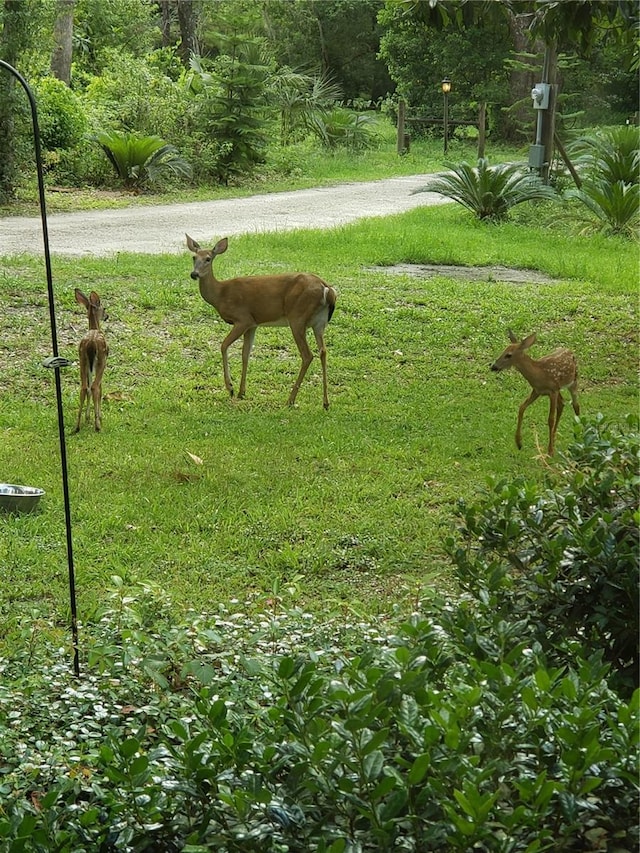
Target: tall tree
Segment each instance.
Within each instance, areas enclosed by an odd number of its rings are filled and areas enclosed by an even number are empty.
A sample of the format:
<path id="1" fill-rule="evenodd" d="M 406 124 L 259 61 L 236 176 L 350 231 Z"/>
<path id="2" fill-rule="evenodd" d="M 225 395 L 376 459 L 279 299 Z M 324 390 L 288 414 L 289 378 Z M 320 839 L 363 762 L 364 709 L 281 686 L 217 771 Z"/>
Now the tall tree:
<path id="1" fill-rule="evenodd" d="M 5 203 L 14 197 L 16 178 L 15 112 L 17 107 L 16 82 L 15 77 L 0 68 L 0 203 Z M 18 64 L 21 54 L 28 44 L 30 13 L 30 3 L 25 0 L 4 0 L 2 11 L 2 30 L 0 34 L 0 58 L 14 67 Z"/>
<path id="2" fill-rule="evenodd" d="M 384 5 L 383 0 L 300 0 L 294 3 L 289 0 L 264 0 L 262 8 L 264 24 L 278 63 L 306 73 L 315 72 L 337 84 L 347 99 L 364 98 L 375 100 L 386 95 L 393 87 L 384 63 L 378 56 L 381 31 L 377 18 Z"/>
<path id="3" fill-rule="evenodd" d="M 52 74 L 67 85 L 70 85 L 72 56 L 74 13 L 76 0 L 57 0 L 57 14 L 53 31 L 54 47 L 52 53 L 50 66 Z"/>
<path id="4" fill-rule="evenodd" d="M 177 11 L 181 35 L 180 54 L 181 59 L 185 67 L 189 67 L 191 55 L 199 55 L 200 52 L 198 40 L 198 34 L 199 8 L 197 3 L 192 0 L 177 0 Z"/>

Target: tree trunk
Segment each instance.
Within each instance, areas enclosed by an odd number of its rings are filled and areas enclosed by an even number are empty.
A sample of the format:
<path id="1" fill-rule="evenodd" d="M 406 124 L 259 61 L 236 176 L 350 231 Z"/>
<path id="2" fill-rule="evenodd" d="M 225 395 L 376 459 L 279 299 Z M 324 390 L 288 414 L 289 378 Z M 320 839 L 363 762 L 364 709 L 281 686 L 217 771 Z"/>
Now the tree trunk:
<path id="1" fill-rule="evenodd" d="M 531 64 L 529 69 L 523 59 L 511 69 L 509 79 L 509 103 L 516 106 L 510 108 L 507 113 L 503 112 L 503 125 L 501 134 L 506 139 L 513 141 L 522 141 L 522 132 L 527 125 L 531 125 L 534 119 L 530 96 L 531 89 L 536 81 L 536 77 L 539 72 L 533 63 L 533 59 L 526 59 Z M 528 30 L 531 19 L 530 14 L 515 15 L 509 13 L 508 20 L 515 53 L 523 55 L 531 52 L 532 48 L 531 39 Z"/>
<path id="2" fill-rule="evenodd" d="M 180 55 L 183 65 L 188 68 L 190 60 L 191 54 L 199 55 L 199 47 L 197 37 L 198 11 L 196 3 L 192 0 L 177 0 L 177 11 L 181 35 Z"/>
<path id="3" fill-rule="evenodd" d="M 159 0 L 159 3 L 161 15 L 161 29 L 162 47 L 168 47 L 172 45 L 171 36 L 171 5 L 170 0 Z"/>
<path id="4" fill-rule="evenodd" d="M 71 78 L 72 44 L 75 0 L 57 0 L 57 15 L 54 27 L 54 46 L 51 58 L 50 68 L 53 75 L 69 86 Z"/>
<path id="5" fill-rule="evenodd" d="M 7 203 L 15 194 L 16 175 L 14 127 L 16 101 L 15 78 L 4 69 L 0 69 L 0 203 Z M 15 68 L 18 63 L 20 55 L 28 43 L 29 24 L 28 5 L 21 0 L 4 0 L 2 19 L 3 26 L 0 35 L 0 58 Z"/>

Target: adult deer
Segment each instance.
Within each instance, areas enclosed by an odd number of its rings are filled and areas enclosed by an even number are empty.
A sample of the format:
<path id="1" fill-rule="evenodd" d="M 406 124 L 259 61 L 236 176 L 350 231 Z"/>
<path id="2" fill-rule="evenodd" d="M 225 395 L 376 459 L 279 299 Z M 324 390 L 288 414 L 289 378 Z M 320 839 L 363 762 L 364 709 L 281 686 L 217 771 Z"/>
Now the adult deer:
<path id="1" fill-rule="evenodd" d="M 520 372 L 532 388 L 531 394 L 519 408 L 515 441 L 519 450 L 522 446 L 521 429 L 524 412 L 539 396 L 549 396 L 550 406 L 548 422 L 549 432 L 548 455 L 553 455 L 555 436 L 564 405 L 561 390 L 565 388 L 570 392 L 573 408 L 576 415 L 581 414 L 578 398 L 578 374 L 576 358 L 569 349 L 558 349 L 536 361 L 525 353 L 536 341 L 536 334 L 531 334 L 520 342 L 509 328 L 508 333 L 511 342 L 491 367 L 491 371 L 500 371 L 513 367 Z"/>
<path id="2" fill-rule="evenodd" d="M 75 292 L 75 300 L 86 309 L 88 318 L 89 330 L 82 338 L 79 344 L 79 359 L 81 383 L 80 398 L 80 403 L 75 432 L 80 430 L 83 409 L 86 402 L 86 420 L 89 421 L 90 399 L 93 403 L 95 431 L 101 431 L 101 421 L 102 377 L 105 369 L 108 352 L 108 347 L 105 336 L 100 329 L 100 322 L 109 318 L 100 302 L 100 296 L 93 290 L 88 298 L 76 287 Z"/>
<path id="3" fill-rule="evenodd" d="M 228 238 L 220 239 L 212 249 L 204 249 L 186 234 L 187 246 L 194 256 L 191 278 L 198 281 L 202 298 L 214 307 L 224 321 L 233 327 L 221 344 L 225 386 L 232 397 L 234 393 L 228 362 L 228 348 L 236 340 L 243 336 L 242 369 L 238 398 L 244 398 L 248 363 L 257 327 L 266 325 L 275 326 L 289 326 L 300 354 L 302 363 L 288 400 L 288 405 L 294 405 L 300 387 L 313 357 L 307 341 L 307 328 L 313 329 L 317 344 L 322 368 L 324 409 L 329 407 L 327 384 L 326 349 L 324 341 L 324 331 L 333 314 L 336 301 L 336 291 L 316 275 L 306 273 L 242 276 L 220 281 L 215 278 L 212 268 L 213 259 L 228 249 Z"/>

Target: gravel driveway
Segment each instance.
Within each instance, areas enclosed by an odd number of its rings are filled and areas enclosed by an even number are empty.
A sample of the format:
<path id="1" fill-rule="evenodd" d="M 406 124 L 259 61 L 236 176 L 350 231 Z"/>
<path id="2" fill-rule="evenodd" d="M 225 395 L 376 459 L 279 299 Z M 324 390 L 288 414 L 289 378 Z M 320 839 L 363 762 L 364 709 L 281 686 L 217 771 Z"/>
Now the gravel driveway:
<path id="1" fill-rule="evenodd" d="M 213 201 L 157 206 L 141 206 L 122 209 L 49 214 L 47 218 L 51 254 L 71 256 L 106 256 L 122 252 L 145 253 L 179 253 L 185 251 L 185 232 L 204 245 L 215 238 L 245 233 L 292 230 L 298 228 L 329 228 L 367 217 L 385 216 L 406 211 L 416 207 L 444 203 L 445 199 L 434 193 L 411 194 L 413 190 L 424 185 L 429 175 L 418 175 L 360 183 L 347 183 L 334 186 Z M 38 254 L 44 250 L 40 217 L 0 217 L 0 256 L 25 252 Z"/>

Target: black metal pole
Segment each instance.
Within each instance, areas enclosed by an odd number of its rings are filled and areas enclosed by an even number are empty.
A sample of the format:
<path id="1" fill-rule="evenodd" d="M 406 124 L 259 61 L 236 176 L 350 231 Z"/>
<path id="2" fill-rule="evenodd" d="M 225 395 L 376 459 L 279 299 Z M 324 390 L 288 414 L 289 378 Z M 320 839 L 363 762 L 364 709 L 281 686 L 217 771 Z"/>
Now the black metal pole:
<path id="1" fill-rule="evenodd" d="M 54 369 L 55 377 L 58 423 L 65 515 L 71 621 L 74 672 L 77 677 L 80 673 L 79 659 L 78 626 L 75 587 L 75 580 L 67 460 L 60 374 L 60 368 L 66 364 L 65 360 L 59 358 L 58 353 L 55 307 L 46 208 L 40 137 L 37 113 L 37 106 L 32 92 L 26 81 L 15 68 L 1 59 L 0 65 L 16 78 L 24 88 L 30 103 L 34 135 L 34 142 L 44 246 L 53 357 L 47 365 Z"/>
<path id="2" fill-rule="evenodd" d="M 448 93 L 444 91 L 444 108 L 443 117 L 444 139 L 444 153 L 446 156 L 448 149 Z"/>

